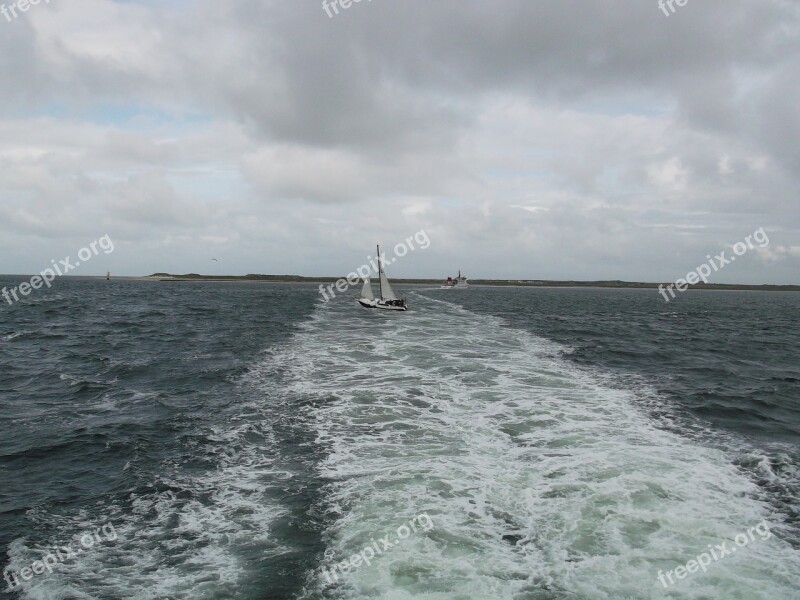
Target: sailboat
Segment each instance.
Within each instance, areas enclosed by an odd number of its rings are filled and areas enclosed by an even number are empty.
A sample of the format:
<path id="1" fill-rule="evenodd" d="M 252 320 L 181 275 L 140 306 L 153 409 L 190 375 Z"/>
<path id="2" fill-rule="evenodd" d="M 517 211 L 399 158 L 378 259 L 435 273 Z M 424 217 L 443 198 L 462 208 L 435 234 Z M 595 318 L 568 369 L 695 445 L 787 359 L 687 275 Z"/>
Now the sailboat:
<path id="1" fill-rule="evenodd" d="M 358 300 L 359 304 L 366 308 L 372 308 L 395 311 L 407 311 L 408 309 L 405 299 L 398 299 L 393 290 L 388 280 L 381 260 L 380 247 L 377 247 L 379 278 L 379 298 L 375 297 L 372 289 L 370 277 L 365 278 L 361 294 Z"/>

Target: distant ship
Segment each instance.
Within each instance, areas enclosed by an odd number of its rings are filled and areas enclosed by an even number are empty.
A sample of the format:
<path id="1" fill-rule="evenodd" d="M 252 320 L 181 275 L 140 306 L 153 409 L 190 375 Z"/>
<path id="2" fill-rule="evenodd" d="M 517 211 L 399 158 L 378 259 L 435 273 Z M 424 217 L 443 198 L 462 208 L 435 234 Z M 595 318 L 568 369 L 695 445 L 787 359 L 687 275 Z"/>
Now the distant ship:
<path id="1" fill-rule="evenodd" d="M 111 277 L 111 275 L 110 271 L 108 271 L 106 276 L 106 280 L 109 281 Z"/>
<path id="2" fill-rule="evenodd" d="M 466 277 L 462 276 L 460 269 L 456 278 L 448 277 L 446 281 L 442 283 L 441 289 L 461 288 L 465 288 L 469 286 L 468 281 Z"/>

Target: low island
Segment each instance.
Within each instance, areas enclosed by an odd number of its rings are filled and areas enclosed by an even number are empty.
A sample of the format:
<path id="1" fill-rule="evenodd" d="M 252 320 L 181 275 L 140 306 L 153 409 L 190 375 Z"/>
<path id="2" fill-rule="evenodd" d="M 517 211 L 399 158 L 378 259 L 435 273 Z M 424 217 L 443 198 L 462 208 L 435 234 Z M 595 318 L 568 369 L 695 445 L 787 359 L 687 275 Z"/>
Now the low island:
<path id="1" fill-rule="evenodd" d="M 269 275 L 259 274 L 237 275 L 205 275 L 193 273 L 180 275 L 164 273 L 156 273 L 145 278 L 147 279 L 168 282 L 256 282 L 328 284 L 336 282 L 339 277 L 309 277 L 294 275 Z M 670 283 L 630 282 L 616 280 L 580 281 L 534 280 L 470 279 L 468 283 L 472 286 L 508 286 L 531 287 L 568 287 L 657 289 L 661 286 L 666 286 Z M 689 286 L 692 289 L 721 290 L 782 291 L 800 291 L 800 285 L 787 285 L 709 284 L 701 283 Z M 441 285 L 442 281 L 437 279 L 393 279 L 393 283 L 403 285 Z"/>

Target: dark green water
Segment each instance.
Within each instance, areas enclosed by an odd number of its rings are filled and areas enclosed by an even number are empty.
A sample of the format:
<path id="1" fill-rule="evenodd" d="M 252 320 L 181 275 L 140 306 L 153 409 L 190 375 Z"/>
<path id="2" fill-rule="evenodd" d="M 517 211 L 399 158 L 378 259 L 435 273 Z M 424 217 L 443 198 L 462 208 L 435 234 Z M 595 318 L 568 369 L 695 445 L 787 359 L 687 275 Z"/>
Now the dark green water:
<path id="1" fill-rule="evenodd" d="M 173 283 L 68 279 L 13 306 L 0 306 L 0 546 L 6 571 L 17 573 L 51 549 L 110 522 L 118 534 L 6 593 L 8 598 L 662 598 L 794 598 L 798 591 L 800 467 L 800 294 L 692 292 L 667 305 L 653 290 L 527 289 L 409 290 L 410 313 L 380 316 L 358 308 L 351 297 L 322 305 L 314 285 Z M 765 518 L 773 534 L 669 589 L 663 590 L 655 578 L 659 569 L 672 569 Z M 331 584 L 322 572 L 424 512 L 435 524 Z M 20 283 L 4 276 L 0 286 Z"/>

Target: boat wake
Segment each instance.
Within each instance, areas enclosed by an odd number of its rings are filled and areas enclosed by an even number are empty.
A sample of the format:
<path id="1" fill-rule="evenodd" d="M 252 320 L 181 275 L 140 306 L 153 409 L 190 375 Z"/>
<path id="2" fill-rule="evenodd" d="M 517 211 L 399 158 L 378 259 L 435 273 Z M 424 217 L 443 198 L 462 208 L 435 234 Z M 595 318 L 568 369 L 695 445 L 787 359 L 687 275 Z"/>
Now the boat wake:
<path id="1" fill-rule="evenodd" d="M 319 466 L 319 479 L 328 481 L 325 508 L 331 521 L 325 533 L 327 557 L 306 597 L 387 598 L 660 598 L 672 591 L 682 597 L 791 598 L 800 585 L 800 555 L 777 535 L 756 542 L 666 590 L 657 578 L 659 571 L 673 570 L 707 549 L 766 520 L 777 533 L 782 518 L 758 497 L 756 486 L 719 450 L 661 429 L 637 406 L 632 393 L 604 386 L 600 379 L 564 360 L 561 346 L 508 327 L 498 318 L 477 315 L 454 305 L 416 294 L 414 311 L 404 316 L 355 314 L 345 303 L 327 305 L 299 338 L 290 393 L 315 398 L 308 416 L 327 457 Z M 326 573 L 370 545 L 371 540 L 422 513 L 429 515 L 435 527 L 410 537 L 366 564 L 342 573 L 335 582 Z"/>

